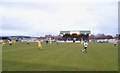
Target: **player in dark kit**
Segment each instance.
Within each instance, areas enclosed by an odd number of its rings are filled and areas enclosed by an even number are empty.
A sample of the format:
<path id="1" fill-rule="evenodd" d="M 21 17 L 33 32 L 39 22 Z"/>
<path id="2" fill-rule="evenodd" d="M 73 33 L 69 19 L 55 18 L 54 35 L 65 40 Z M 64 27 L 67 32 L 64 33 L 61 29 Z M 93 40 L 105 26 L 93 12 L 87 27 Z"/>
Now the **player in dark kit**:
<path id="1" fill-rule="evenodd" d="M 47 38 L 46 40 L 46 44 L 48 45 L 48 41 L 49 42 Z"/>

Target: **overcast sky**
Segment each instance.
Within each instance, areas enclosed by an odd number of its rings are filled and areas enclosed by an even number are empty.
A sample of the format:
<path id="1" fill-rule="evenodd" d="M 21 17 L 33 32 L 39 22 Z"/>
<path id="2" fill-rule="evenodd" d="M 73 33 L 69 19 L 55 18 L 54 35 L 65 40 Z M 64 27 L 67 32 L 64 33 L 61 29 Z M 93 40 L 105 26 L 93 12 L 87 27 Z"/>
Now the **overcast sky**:
<path id="1" fill-rule="evenodd" d="M 92 34 L 104 33 L 105 34 L 116 35 L 114 34 L 118 33 L 118 1 L 120 0 L 1 0 L 0 7 L 0 36 L 19 35 L 38 36 L 42 36 L 47 34 L 58 35 L 62 29 L 64 31 L 71 30 L 90 30 Z"/>

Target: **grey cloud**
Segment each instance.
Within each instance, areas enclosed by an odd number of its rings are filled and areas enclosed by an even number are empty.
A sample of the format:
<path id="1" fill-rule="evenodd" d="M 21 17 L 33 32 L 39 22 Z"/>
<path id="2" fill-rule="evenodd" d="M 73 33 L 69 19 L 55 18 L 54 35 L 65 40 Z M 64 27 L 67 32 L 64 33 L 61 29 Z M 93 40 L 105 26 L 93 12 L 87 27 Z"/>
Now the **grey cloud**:
<path id="1" fill-rule="evenodd" d="M 74 5 L 82 8 L 84 8 L 84 10 L 88 11 L 91 15 L 95 15 L 96 17 L 96 19 L 98 23 L 97 27 L 95 29 L 97 30 L 94 32 L 98 33 L 96 32 L 99 31 L 102 33 L 108 33 L 115 34 L 118 32 L 115 30 L 117 27 L 118 22 L 117 17 L 117 3 L 77 3 Z M 34 9 L 37 10 L 41 10 L 49 13 L 53 13 L 53 14 L 60 9 L 58 8 L 62 6 L 62 4 L 60 3 L 3 3 L 2 6 L 6 8 L 20 8 L 34 10 Z M 32 26 L 28 23 L 22 21 L 14 18 L 10 18 L 4 17 L 2 19 L 2 29 L 5 30 L 21 31 L 28 33 L 26 32 L 30 31 L 29 32 L 33 30 L 29 29 L 35 26 Z M 89 25 L 84 25 L 86 28 L 86 26 L 90 26 L 88 21 L 77 21 L 76 19 L 76 22 L 72 23 L 76 26 L 80 24 L 87 24 Z M 49 33 L 48 34 L 52 32 L 55 33 L 53 32 L 57 32 L 52 30 L 48 32 L 47 33 L 47 29 L 45 32 L 45 29 L 42 29 L 41 32 L 34 32 L 37 33 L 45 34 Z M 106 27 L 108 30 L 105 31 Z"/>
<path id="2" fill-rule="evenodd" d="M 17 30 L 22 31 L 26 31 L 30 30 L 30 27 L 32 26 L 29 26 L 25 23 L 21 22 L 21 21 L 14 18 L 5 18 L 7 17 L 4 18 L 3 16 L 2 21 L 2 30 L 12 30 L 16 31 Z"/>

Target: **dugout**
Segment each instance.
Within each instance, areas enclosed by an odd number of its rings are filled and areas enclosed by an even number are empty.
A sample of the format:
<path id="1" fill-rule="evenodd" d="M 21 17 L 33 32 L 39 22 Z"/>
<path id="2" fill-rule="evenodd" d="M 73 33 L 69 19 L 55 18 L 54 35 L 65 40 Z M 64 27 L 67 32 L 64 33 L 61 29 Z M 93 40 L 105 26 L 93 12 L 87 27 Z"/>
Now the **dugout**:
<path id="1" fill-rule="evenodd" d="M 62 38 L 65 42 L 66 40 L 70 41 L 75 39 L 75 41 L 86 41 L 84 40 L 89 41 L 89 37 L 90 31 L 60 31 L 60 33 L 63 37 Z"/>

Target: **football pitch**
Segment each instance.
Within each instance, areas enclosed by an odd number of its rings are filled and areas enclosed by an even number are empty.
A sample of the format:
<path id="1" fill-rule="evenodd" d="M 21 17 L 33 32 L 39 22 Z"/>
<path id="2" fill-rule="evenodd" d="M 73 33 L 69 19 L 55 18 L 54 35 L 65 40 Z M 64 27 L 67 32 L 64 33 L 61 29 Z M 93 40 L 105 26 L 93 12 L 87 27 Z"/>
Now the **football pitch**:
<path id="1" fill-rule="evenodd" d="M 2 47 L 2 70 L 5 71 L 118 71 L 118 46 L 114 47 L 112 43 L 89 43 L 88 49 L 86 54 L 81 51 L 83 49 L 83 45 L 79 43 L 59 43 L 58 45 L 55 43 L 53 43 L 46 45 L 46 43 L 42 43 L 43 49 L 43 50 L 38 49 L 37 47 L 37 43 L 32 43 L 28 44 L 24 42 L 18 42 L 12 45 L 6 44 L 6 45 Z"/>

